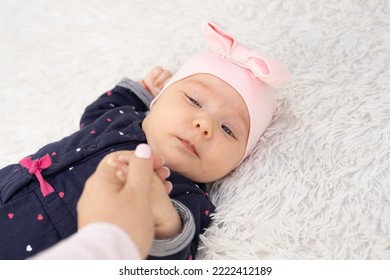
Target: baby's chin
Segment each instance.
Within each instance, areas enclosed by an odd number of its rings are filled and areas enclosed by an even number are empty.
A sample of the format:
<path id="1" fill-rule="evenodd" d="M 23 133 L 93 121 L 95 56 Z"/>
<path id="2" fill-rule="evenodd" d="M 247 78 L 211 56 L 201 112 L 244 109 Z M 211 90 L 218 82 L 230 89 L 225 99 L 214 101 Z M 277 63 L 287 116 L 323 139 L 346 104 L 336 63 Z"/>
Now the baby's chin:
<path id="1" fill-rule="evenodd" d="M 201 183 L 208 183 L 219 180 L 231 172 L 218 173 L 214 172 L 197 170 L 194 172 L 193 168 L 189 170 L 184 170 L 182 165 L 180 168 L 175 168 L 175 166 L 171 167 L 167 164 L 166 165 L 170 170 L 179 174 L 185 177 L 194 182 Z"/>
<path id="2" fill-rule="evenodd" d="M 170 170 L 183 176 L 195 182 L 202 183 L 207 183 L 212 182 L 218 180 L 222 178 L 231 172 L 234 168 L 225 167 L 216 169 L 215 166 L 206 165 L 202 160 L 201 157 L 197 158 L 192 158 L 184 155 L 180 150 L 164 145 L 152 145 L 152 150 L 157 154 L 163 156 L 165 160 L 165 164 Z M 156 143 L 161 144 L 161 141 Z"/>

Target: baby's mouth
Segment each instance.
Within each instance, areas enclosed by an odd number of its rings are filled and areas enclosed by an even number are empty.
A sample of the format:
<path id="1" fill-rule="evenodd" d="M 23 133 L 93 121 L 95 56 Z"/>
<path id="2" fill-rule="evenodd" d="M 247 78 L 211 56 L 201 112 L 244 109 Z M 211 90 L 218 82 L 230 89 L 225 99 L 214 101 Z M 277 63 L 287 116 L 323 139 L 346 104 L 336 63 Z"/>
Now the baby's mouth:
<path id="1" fill-rule="evenodd" d="M 182 139 L 178 137 L 178 138 L 185 148 L 198 157 L 199 157 L 199 156 L 194 145 L 188 140 L 184 139 Z"/>

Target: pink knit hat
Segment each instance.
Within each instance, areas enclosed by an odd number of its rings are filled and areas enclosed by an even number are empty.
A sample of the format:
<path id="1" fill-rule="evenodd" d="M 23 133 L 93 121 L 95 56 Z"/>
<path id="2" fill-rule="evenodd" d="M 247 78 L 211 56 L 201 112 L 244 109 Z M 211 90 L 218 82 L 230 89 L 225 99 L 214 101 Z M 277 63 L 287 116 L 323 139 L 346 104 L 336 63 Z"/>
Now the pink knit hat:
<path id="1" fill-rule="evenodd" d="M 276 106 L 276 99 L 273 92 L 272 87 L 284 84 L 290 80 L 291 76 L 290 72 L 274 58 L 255 49 L 251 49 L 239 43 L 216 24 L 212 22 L 203 22 L 202 28 L 208 42 L 213 50 L 195 55 L 188 59 L 178 71 L 167 83 L 161 91 L 152 102 L 151 108 L 160 95 L 164 93 L 165 89 L 174 83 L 195 74 L 204 73 L 213 75 L 219 78 L 234 88 L 241 96 L 245 102 L 249 113 L 250 121 L 250 129 L 245 153 L 241 161 L 245 159 L 252 151 L 258 141 L 271 122 Z"/>

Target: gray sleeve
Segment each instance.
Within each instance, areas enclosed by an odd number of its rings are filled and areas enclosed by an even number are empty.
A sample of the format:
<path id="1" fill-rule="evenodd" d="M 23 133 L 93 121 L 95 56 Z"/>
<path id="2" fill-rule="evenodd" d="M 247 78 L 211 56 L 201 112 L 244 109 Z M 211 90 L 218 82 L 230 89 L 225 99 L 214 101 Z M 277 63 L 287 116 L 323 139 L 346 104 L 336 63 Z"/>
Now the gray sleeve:
<path id="1" fill-rule="evenodd" d="M 154 240 L 152 248 L 148 254 L 155 257 L 162 257 L 172 255 L 182 250 L 190 244 L 192 240 L 195 233 L 195 223 L 192 214 L 188 208 L 178 201 L 172 199 L 171 201 L 179 214 L 181 218 L 183 225 L 182 232 L 170 239 L 160 240 Z"/>
<path id="2" fill-rule="evenodd" d="M 117 85 L 130 90 L 135 93 L 148 108 L 150 108 L 150 104 L 151 102 L 154 98 L 150 92 L 146 90 L 146 89 L 137 82 L 131 80 L 125 77 L 125 78 L 122 79 Z"/>

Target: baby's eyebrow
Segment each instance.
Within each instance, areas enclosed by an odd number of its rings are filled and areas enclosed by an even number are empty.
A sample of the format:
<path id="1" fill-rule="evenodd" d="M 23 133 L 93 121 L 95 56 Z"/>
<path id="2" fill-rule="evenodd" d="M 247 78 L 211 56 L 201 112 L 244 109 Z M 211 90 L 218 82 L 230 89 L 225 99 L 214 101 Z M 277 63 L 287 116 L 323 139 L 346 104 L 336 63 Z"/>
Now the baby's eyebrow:
<path id="1" fill-rule="evenodd" d="M 242 137 L 247 138 L 247 137 L 249 133 L 249 125 L 247 125 L 244 119 L 239 118 L 234 120 L 235 123 L 234 126 L 235 131 L 236 130 L 238 130 L 238 135 L 235 136 Z"/>
<path id="2" fill-rule="evenodd" d="M 246 134 L 245 137 L 247 137 L 249 136 L 250 126 L 250 119 L 247 112 L 245 111 L 239 111 L 238 113 L 239 119 L 242 125 L 241 128 Z M 245 105 L 246 107 L 246 104 Z"/>
<path id="3" fill-rule="evenodd" d="M 210 90 L 207 86 L 202 83 L 198 81 L 190 81 L 189 83 L 188 81 L 187 88 L 192 91 L 191 92 L 200 94 L 206 91 Z"/>

